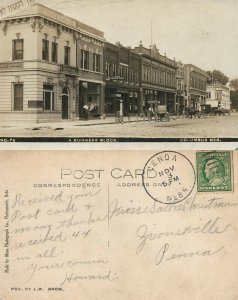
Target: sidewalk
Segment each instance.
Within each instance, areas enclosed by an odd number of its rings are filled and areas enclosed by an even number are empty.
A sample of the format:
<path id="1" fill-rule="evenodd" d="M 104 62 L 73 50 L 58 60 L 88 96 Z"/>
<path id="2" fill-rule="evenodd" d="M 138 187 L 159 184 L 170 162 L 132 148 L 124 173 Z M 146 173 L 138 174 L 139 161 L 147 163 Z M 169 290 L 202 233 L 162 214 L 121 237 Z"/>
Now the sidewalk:
<path id="1" fill-rule="evenodd" d="M 0 130 L 3 129 L 7 129 L 11 130 L 12 129 L 21 128 L 33 130 L 47 129 L 52 130 L 57 130 L 64 129 L 75 128 L 78 126 L 92 126 L 99 125 L 112 124 L 116 124 L 118 123 L 114 116 L 110 117 L 112 116 L 108 117 L 104 118 L 106 119 L 100 119 L 78 120 L 64 120 L 57 122 L 44 122 L 40 123 L 28 122 L 23 122 L 19 121 L 8 123 L 9 122 L 1 123 L 0 121 Z M 144 118 L 139 117 L 135 116 L 131 116 L 129 120 L 129 118 L 125 116 L 123 119 L 124 124 L 125 123 L 136 122 L 143 122 Z"/>

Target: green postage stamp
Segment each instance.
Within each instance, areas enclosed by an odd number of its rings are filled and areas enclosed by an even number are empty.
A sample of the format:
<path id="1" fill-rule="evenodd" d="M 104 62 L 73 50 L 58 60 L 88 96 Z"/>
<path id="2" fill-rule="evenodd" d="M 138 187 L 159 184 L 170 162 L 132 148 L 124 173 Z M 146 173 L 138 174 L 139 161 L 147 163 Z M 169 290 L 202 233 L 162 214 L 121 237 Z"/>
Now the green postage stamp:
<path id="1" fill-rule="evenodd" d="M 222 151 L 218 152 L 200 152 L 196 153 L 197 175 L 197 188 L 198 192 L 204 192 L 225 191 L 232 191 L 233 186 L 232 179 L 232 172 L 231 153 L 228 151 Z"/>

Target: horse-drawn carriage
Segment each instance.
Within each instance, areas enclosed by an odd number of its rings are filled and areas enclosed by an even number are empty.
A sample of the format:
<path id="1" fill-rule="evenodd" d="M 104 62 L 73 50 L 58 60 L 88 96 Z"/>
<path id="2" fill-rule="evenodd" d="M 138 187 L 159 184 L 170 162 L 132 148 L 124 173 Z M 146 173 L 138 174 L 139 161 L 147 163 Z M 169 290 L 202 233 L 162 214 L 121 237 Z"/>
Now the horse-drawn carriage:
<path id="1" fill-rule="evenodd" d="M 168 112 L 167 113 L 166 105 L 158 105 L 156 110 L 155 111 L 155 121 L 159 121 L 161 122 L 165 121 L 169 122 L 170 120 L 170 116 Z"/>

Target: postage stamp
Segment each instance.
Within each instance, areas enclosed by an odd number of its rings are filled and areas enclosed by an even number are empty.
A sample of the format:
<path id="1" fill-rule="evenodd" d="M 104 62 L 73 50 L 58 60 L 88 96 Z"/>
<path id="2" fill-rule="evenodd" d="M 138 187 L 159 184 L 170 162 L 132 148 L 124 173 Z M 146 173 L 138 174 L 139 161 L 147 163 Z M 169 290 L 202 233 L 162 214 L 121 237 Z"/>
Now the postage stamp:
<path id="1" fill-rule="evenodd" d="M 196 152 L 197 176 L 197 188 L 198 192 L 231 191 L 233 187 L 232 172 L 231 153 L 228 151 L 221 151 L 217 152 Z"/>

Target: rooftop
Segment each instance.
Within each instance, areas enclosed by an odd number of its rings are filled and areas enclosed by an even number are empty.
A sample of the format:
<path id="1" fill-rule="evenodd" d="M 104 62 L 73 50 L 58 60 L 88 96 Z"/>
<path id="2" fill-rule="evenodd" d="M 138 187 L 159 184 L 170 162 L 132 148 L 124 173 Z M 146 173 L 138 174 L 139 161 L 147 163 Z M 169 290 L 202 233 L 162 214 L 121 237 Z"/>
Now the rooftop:
<path id="1" fill-rule="evenodd" d="M 104 33 L 101 31 L 84 23 L 53 10 L 41 4 L 37 3 L 33 5 L 21 10 L 17 11 L 9 16 L 5 18 L 1 19 L 4 20 L 12 20 L 10 19 L 29 17 L 39 16 L 43 18 L 46 18 L 57 23 L 61 25 L 71 27 L 69 28 L 77 30 L 83 33 L 86 33 L 94 35 L 102 39 L 104 39 Z"/>
<path id="2" fill-rule="evenodd" d="M 175 59 L 174 60 L 167 57 L 166 54 L 164 56 L 160 54 L 158 49 L 157 49 L 156 45 L 154 45 L 149 48 L 144 47 L 141 43 L 138 47 L 136 47 L 133 49 L 131 50 L 137 53 L 154 59 L 165 64 L 174 68 L 177 68 L 177 65 Z"/>

